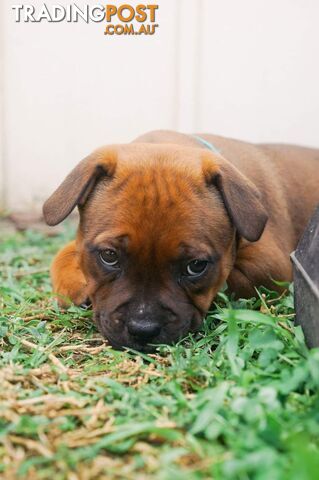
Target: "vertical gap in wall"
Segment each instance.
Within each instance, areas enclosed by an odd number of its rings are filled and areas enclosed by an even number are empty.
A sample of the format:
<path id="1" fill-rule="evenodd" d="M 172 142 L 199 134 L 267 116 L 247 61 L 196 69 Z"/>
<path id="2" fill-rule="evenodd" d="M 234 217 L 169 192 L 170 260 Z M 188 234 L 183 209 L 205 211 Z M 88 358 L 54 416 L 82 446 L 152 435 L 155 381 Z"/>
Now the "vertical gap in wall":
<path id="1" fill-rule="evenodd" d="M 201 20 L 202 0 L 179 0 L 178 4 L 179 8 L 177 12 L 178 18 L 177 20 L 178 26 L 176 34 L 176 102 L 176 125 L 177 129 L 186 133 L 190 133 L 197 129 L 200 111 L 200 107 L 199 103 L 200 97 L 199 89 L 200 85 L 201 54 L 200 56 L 201 40 Z"/>
<path id="2" fill-rule="evenodd" d="M 180 46 L 181 38 L 181 4 L 182 0 L 177 0 L 175 4 L 176 5 L 176 9 L 174 13 L 177 19 L 176 23 L 174 47 L 174 87 L 175 93 L 173 101 L 174 101 L 174 129 L 177 130 L 179 129 L 179 122 L 180 100 L 179 90 L 181 81 L 180 78 L 180 54 L 181 44 Z"/>
<path id="3" fill-rule="evenodd" d="M 197 0 L 196 20 L 196 33 L 194 55 L 195 57 L 193 62 L 194 74 L 194 86 L 193 84 L 194 91 L 193 96 L 194 100 L 193 113 L 194 121 L 193 119 L 194 130 L 198 132 L 201 127 L 201 120 L 200 122 L 201 114 L 201 101 L 202 97 L 200 92 L 201 86 L 202 55 L 202 51 L 203 47 L 202 43 L 203 35 L 203 17 L 204 19 L 203 11 L 205 6 L 203 0 Z"/>
<path id="4" fill-rule="evenodd" d="M 0 78 L 0 212 L 5 209 L 6 205 L 6 194 L 5 183 L 6 179 L 5 156 L 5 116 L 4 112 L 5 104 L 5 72 L 6 68 L 5 61 L 5 19 L 4 21 L 5 8 L 3 0 L 0 4 L 0 69 L 1 73 Z"/>

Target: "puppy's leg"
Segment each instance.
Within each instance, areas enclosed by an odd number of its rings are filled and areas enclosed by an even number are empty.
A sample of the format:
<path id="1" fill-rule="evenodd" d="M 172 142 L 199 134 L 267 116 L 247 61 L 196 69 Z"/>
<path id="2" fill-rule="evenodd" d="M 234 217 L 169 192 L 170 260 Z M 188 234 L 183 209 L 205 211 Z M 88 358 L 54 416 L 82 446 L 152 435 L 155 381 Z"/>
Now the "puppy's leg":
<path id="1" fill-rule="evenodd" d="M 284 252 L 269 236 L 266 241 L 249 244 L 239 249 L 235 264 L 227 280 L 230 291 L 235 293 L 237 297 L 247 298 L 256 295 L 255 287 L 263 286 L 271 290 L 279 291 L 283 291 L 283 288 L 275 284 L 273 280 L 287 282 L 292 280 L 292 269 L 289 254 Z"/>
<path id="2" fill-rule="evenodd" d="M 72 241 L 60 250 L 54 258 L 51 267 L 51 278 L 53 286 L 53 292 L 59 295 L 58 300 L 59 305 L 66 306 L 69 304 L 68 299 L 78 306 L 84 303 L 88 300 L 87 287 L 87 283 L 79 264 L 75 241 Z"/>

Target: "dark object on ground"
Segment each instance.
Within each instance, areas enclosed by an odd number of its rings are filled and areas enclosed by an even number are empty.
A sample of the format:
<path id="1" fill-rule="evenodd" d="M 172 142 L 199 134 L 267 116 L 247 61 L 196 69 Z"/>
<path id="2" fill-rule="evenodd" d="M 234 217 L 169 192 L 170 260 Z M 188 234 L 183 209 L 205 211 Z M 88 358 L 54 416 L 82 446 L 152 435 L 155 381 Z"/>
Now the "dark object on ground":
<path id="1" fill-rule="evenodd" d="M 294 268 L 295 310 L 296 308 L 296 323 L 302 326 L 307 344 L 310 348 L 315 347 L 319 347 L 319 206 L 318 206 L 303 236 L 300 241 L 296 250 L 291 256 Z"/>

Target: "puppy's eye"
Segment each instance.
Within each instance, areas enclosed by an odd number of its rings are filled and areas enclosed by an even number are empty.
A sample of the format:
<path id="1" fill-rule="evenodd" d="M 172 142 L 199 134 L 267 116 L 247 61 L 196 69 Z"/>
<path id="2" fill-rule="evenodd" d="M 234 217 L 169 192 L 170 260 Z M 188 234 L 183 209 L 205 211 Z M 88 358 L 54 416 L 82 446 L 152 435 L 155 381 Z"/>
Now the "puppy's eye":
<path id="1" fill-rule="evenodd" d="M 99 254 L 100 259 L 103 264 L 110 267 L 117 267 L 119 262 L 118 255 L 116 251 L 111 249 L 105 249 L 107 250 L 100 251 Z"/>
<path id="2" fill-rule="evenodd" d="M 204 273 L 207 267 L 208 263 L 207 261 L 203 260 L 196 259 L 188 263 L 187 267 L 186 268 L 186 274 L 190 276 L 198 276 Z"/>

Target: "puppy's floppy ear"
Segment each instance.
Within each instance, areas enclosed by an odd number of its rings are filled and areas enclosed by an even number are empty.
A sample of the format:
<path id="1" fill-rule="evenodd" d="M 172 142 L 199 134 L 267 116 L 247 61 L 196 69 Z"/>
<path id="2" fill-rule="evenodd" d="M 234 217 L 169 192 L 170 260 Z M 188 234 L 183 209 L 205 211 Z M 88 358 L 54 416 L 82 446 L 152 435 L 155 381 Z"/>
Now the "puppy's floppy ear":
<path id="1" fill-rule="evenodd" d="M 84 159 L 73 169 L 57 189 L 44 204 L 43 209 L 44 218 L 47 224 L 51 226 L 56 225 L 64 220 L 72 211 L 78 205 L 83 205 L 97 182 L 102 176 L 106 176 L 110 177 L 114 174 L 116 166 L 116 155 L 115 151 L 100 149 Z"/>
<path id="2" fill-rule="evenodd" d="M 220 193 L 227 212 L 230 219 L 240 235 L 252 243 L 260 239 L 268 219 L 267 213 L 261 202 L 261 194 L 254 184 L 235 167 L 231 163 L 221 156 L 216 156 L 211 154 L 203 159 L 203 172 L 208 185 L 214 185 Z"/>

